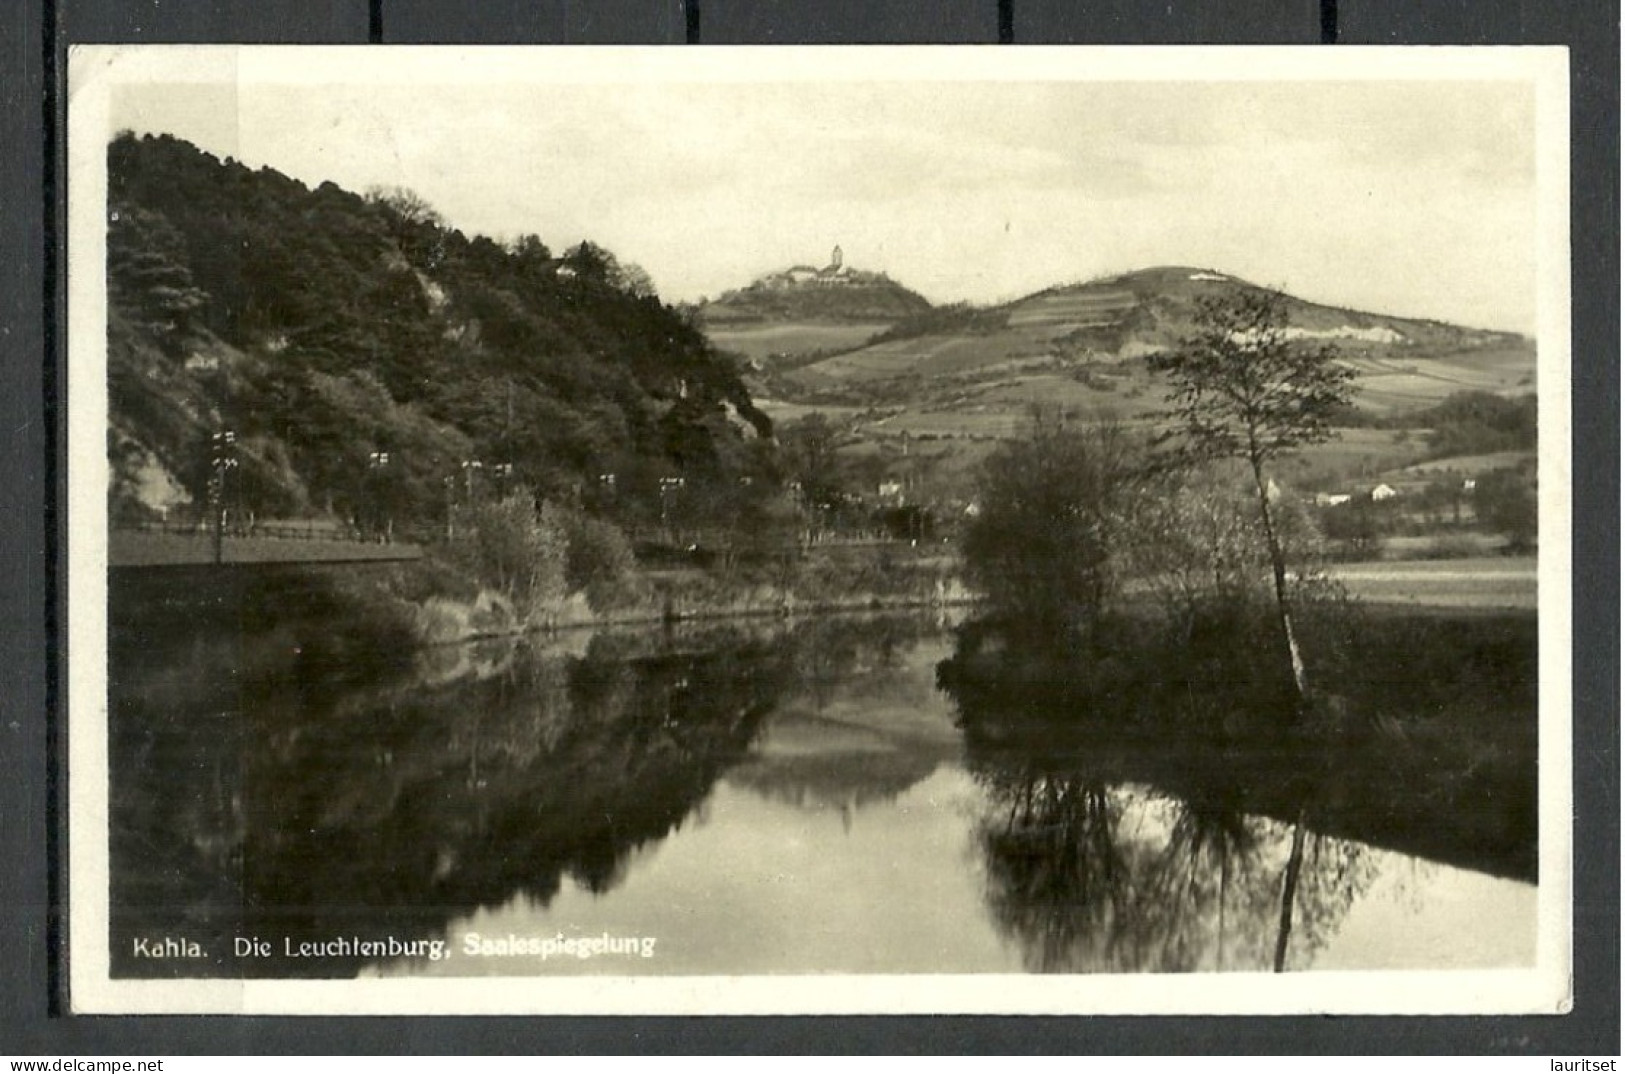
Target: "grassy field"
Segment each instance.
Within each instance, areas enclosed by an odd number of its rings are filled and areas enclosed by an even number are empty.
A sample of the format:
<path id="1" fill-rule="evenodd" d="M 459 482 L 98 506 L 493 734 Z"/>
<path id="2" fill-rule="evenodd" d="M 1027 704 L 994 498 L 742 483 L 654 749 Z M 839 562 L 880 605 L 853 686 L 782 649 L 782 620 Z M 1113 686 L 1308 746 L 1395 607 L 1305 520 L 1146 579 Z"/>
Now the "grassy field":
<path id="1" fill-rule="evenodd" d="M 1538 603 L 1536 560 L 1532 557 L 1488 557 L 1484 558 L 1438 561 L 1399 561 L 1338 565 L 1331 573 L 1358 600 L 1376 604 L 1396 604 L 1455 609 L 1501 609 L 1536 610 Z"/>
<path id="2" fill-rule="evenodd" d="M 1417 463 L 1406 467 L 1400 472 L 1401 476 L 1412 478 L 1432 478 L 1440 476 L 1474 476 L 1498 469 L 1515 469 L 1535 461 L 1537 455 L 1530 451 L 1505 451 L 1469 456 L 1456 456 Z"/>
<path id="3" fill-rule="evenodd" d="M 821 361 L 803 371 L 804 375 L 840 382 L 863 382 L 886 379 L 908 374 L 930 379 L 976 371 L 987 372 L 990 368 L 1018 359 L 1042 359 L 1047 356 L 1046 344 L 1023 333 L 1005 332 L 986 336 L 929 336 L 880 343 Z"/>
<path id="4" fill-rule="evenodd" d="M 1355 428 L 1339 430 L 1335 438 L 1325 443 L 1306 447 L 1281 461 L 1277 468 L 1282 479 L 1299 488 L 1345 492 L 1367 491 L 1395 471 L 1412 463 L 1427 450 L 1420 430 L 1401 431 Z"/>
<path id="5" fill-rule="evenodd" d="M 859 346 L 888 326 L 882 323 L 770 323 L 732 326 L 726 325 L 707 330 L 707 335 L 720 350 L 736 353 L 757 361 L 767 360 L 779 355 L 793 355 L 818 352 L 830 352 Z"/>

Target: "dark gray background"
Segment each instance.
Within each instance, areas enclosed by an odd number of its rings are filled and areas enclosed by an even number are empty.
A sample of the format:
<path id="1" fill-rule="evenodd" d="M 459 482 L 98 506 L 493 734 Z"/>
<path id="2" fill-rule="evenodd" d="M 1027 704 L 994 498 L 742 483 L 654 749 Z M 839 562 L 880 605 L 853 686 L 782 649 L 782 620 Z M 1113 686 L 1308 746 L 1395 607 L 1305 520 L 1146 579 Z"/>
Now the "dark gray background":
<path id="1" fill-rule="evenodd" d="M 0 616 L 0 850 L 0 1055 L 310 1053 L 636 1052 L 1377 1053 L 1619 1054 L 1619 517 L 1618 4 L 1524 0 L 1004 0 L 630 0 L 205 0 L 21 0 L 0 14 L 0 173 L 4 178 L 0 231 Z M 60 169 L 61 55 L 72 42 L 529 43 L 996 43 L 1005 28 L 1015 44 L 1315 43 L 1326 39 L 1331 13 L 1338 44 L 1568 44 L 1571 48 L 1573 122 L 1575 641 L 1576 1011 L 1563 1018 L 1213 1018 L 427 1019 L 120 1018 L 67 1016 L 61 994 L 60 930 L 54 913 L 64 770 L 55 750 L 56 685 L 69 655 L 52 646 L 60 603 L 55 546 L 64 406 L 58 344 Z"/>

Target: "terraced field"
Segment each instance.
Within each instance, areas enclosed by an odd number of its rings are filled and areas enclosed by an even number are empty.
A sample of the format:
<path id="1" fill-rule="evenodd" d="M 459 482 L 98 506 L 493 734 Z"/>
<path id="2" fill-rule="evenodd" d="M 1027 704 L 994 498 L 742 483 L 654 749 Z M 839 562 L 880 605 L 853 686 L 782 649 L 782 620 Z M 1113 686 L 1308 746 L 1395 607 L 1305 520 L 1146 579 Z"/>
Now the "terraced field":
<path id="1" fill-rule="evenodd" d="M 926 337 L 881 343 L 827 359 L 792 375 L 809 384 L 836 382 L 845 384 L 877 381 L 904 376 L 933 378 L 973 371 L 985 371 L 1011 360 L 1046 358 L 1046 352 L 1039 342 L 1016 333 L 1003 333 L 989 337 Z"/>
<path id="2" fill-rule="evenodd" d="M 1018 303 L 1011 311 L 1009 324 L 1012 329 L 1052 329 L 1051 338 L 1082 327 L 1097 327 L 1114 325 L 1139 304 L 1138 296 L 1131 290 L 1107 287 L 1087 290 L 1068 288 L 1041 293 Z"/>

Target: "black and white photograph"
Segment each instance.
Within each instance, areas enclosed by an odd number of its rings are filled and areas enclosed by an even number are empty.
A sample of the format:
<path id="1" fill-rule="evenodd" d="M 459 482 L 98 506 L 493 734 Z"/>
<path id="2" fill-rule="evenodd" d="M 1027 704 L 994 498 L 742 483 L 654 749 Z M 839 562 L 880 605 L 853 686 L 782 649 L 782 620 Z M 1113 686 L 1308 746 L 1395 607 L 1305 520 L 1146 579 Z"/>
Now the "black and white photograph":
<path id="1" fill-rule="evenodd" d="M 1564 48 L 706 48 L 75 46 L 68 71 L 68 937 L 72 1010 L 83 1013 L 442 1013 L 1557 1014 L 1571 1006 L 1569 76 Z"/>

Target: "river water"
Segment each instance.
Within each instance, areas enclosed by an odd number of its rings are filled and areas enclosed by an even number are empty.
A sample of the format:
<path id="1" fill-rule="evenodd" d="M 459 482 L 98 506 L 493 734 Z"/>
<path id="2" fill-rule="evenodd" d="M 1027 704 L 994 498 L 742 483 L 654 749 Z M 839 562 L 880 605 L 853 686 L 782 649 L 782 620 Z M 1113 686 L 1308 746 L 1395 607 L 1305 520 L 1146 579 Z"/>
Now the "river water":
<path id="1" fill-rule="evenodd" d="M 114 646 L 111 948 L 116 976 L 249 976 L 1101 972 L 1520 967 L 1534 964 L 1533 836 L 1517 815 L 1494 824 L 1428 805 L 1474 778 L 1446 770 L 1422 798 L 1360 796 L 1373 780 L 1335 781 L 1317 798 L 1260 790 L 1257 757 L 1116 743 L 1020 720 L 1017 734 L 939 685 L 939 666 L 955 652 L 950 623 L 915 617 L 835 617 L 813 621 L 619 632 L 441 649 L 408 662 L 321 661 L 289 637 L 197 637 L 159 649 Z M 172 936 L 197 945 L 192 958 L 153 957 L 152 941 Z"/>

